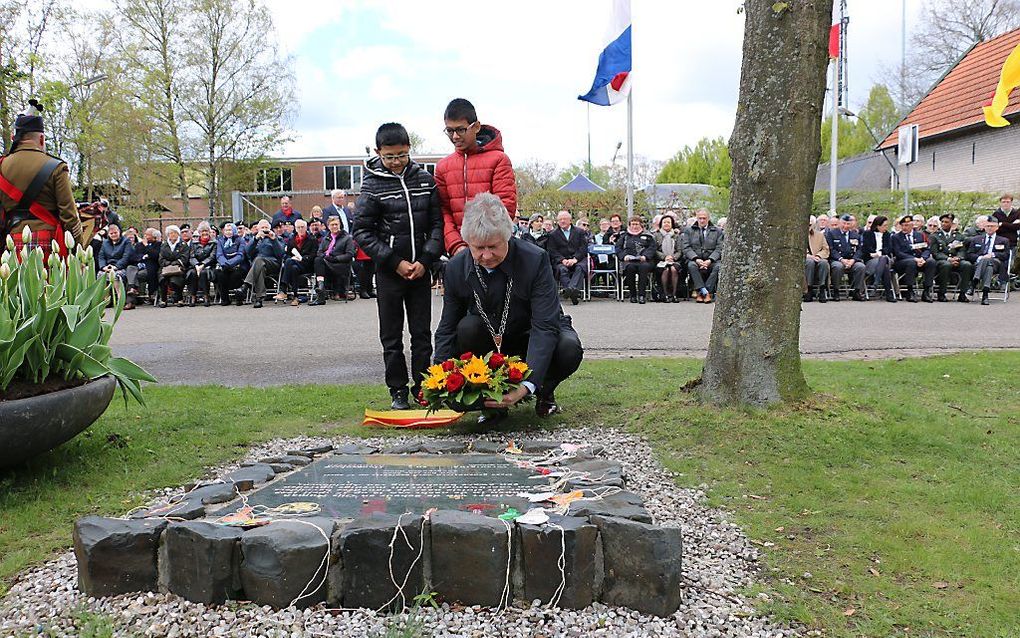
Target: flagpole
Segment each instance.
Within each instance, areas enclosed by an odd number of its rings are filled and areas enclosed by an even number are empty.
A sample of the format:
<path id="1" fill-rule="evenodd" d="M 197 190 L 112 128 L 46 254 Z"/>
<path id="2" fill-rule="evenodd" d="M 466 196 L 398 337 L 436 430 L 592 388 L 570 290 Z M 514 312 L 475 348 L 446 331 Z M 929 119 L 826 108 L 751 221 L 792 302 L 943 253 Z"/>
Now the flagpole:
<path id="1" fill-rule="evenodd" d="M 627 205 L 628 219 L 634 216 L 634 195 L 633 172 L 633 129 L 632 102 L 633 90 L 632 86 L 628 92 L 627 101 Z"/>
<path id="2" fill-rule="evenodd" d="M 588 179 L 591 180 L 592 178 L 591 145 L 591 136 L 590 113 L 590 102 L 586 102 L 587 122 L 587 163 L 586 170 Z"/>
<path id="3" fill-rule="evenodd" d="M 832 104 L 831 151 L 830 156 L 830 190 L 829 197 L 830 209 L 829 213 L 831 217 L 836 215 L 837 175 L 838 165 L 838 121 L 839 111 L 838 80 L 839 58 L 834 58 L 832 66 L 833 77 L 832 78 L 832 92 L 831 90 Z"/>

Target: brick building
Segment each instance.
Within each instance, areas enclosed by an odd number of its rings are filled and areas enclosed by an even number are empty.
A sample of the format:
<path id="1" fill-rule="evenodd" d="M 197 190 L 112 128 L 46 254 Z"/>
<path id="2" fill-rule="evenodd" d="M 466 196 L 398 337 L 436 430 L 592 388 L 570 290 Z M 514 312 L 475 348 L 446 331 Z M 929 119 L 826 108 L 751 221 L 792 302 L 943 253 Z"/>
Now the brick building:
<path id="1" fill-rule="evenodd" d="M 1013 125 L 1001 128 L 991 128 L 985 123 L 982 107 L 989 104 L 997 86 L 1001 69 L 1008 55 L 1020 42 L 1020 28 L 975 45 L 939 80 L 898 126 L 917 124 L 919 128 L 919 151 L 917 161 L 909 167 L 909 188 L 954 191 L 1012 192 L 1020 190 L 1020 172 L 1017 167 L 1020 156 L 1020 92 L 1014 92 L 1004 115 Z M 895 129 L 878 147 L 896 154 L 898 135 Z M 902 187 L 904 167 L 898 167 Z"/>
<path id="2" fill-rule="evenodd" d="M 315 205 L 324 207 L 330 204 L 330 191 L 338 188 L 356 196 L 360 191 L 363 175 L 365 155 L 349 156 L 273 158 L 266 162 L 266 167 L 259 170 L 250 189 L 232 193 L 225 214 L 249 221 L 258 220 L 263 212 L 271 216 L 279 207 L 279 198 L 285 195 L 290 196 L 295 209 L 305 214 Z M 190 220 L 197 221 L 209 218 L 209 207 L 203 191 L 196 188 L 189 200 Z M 167 211 L 162 214 L 164 222 L 183 220 L 183 207 L 179 197 L 168 195 L 157 201 Z M 413 156 L 414 160 L 433 173 L 436 164 L 444 155 L 424 154 Z"/>

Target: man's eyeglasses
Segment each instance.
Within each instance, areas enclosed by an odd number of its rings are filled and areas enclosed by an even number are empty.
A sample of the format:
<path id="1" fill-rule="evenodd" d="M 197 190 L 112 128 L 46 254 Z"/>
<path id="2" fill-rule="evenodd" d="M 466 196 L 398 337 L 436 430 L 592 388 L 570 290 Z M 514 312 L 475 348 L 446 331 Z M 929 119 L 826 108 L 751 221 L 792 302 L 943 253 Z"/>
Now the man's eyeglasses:
<path id="1" fill-rule="evenodd" d="M 402 153 L 404 154 L 392 155 L 380 155 L 381 160 L 385 162 L 391 162 L 402 161 L 409 158 L 409 153 Z"/>
<path id="2" fill-rule="evenodd" d="M 477 122 L 471 122 L 468 126 L 464 127 L 459 127 L 453 128 L 447 127 L 443 129 L 445 134 L 449 137 L 459 136 L 461 137 L 465 135 L 469 128 Z"/>

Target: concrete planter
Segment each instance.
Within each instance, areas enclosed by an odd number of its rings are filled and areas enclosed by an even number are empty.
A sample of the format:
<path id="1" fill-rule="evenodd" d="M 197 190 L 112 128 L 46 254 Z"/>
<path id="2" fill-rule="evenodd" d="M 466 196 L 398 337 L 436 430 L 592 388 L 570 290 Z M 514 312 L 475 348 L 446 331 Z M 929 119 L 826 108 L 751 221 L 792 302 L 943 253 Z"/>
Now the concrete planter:
<path id="1" fill-rule="evenodd" d="M 0 402 L 0 468 L 11 467 L 39 454 L 54 448 L 69 440 L 87 428 L 102 415 L 112 400 L 117 384 L 113 376 L 107 375 L 83 385 L 34 397 Z"/>

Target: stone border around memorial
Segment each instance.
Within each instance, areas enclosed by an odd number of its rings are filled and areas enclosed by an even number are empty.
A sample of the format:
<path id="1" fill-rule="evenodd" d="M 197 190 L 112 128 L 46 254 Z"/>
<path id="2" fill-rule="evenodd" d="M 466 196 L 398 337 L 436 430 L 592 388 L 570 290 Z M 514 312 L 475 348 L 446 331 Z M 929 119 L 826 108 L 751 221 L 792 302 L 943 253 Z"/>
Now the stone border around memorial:
<path id="1" fill-rule="evenodd" d="M 602 450 L 588 446 L 561 465 L 588 475 L 565 484 L 563 491 L 610 486 L 621 490 L 603 499 L 572 502 L 565 516 L 550 513 L 548 524 L 529 525 L 463 511 L 439 510 L 427 517 L 377 514 L 352 520 L 314 516 L 273 521 L 267 525 L 245 530 L 216 524 L 207 519 L 207 506 L 218 510 L 235 501 L 241 503 L 241 495 L 326 454 L 492 454 L 506 451 L 504 446 L 488 441 L 467 442 L 433 439 L 383 449 L 353 444 L 286 451 L 285 455 L 245 464 L 216 483 L 186 486 L 185 496 L 172 503 L 156 503 L 125 518 L 84 517 L 74 524 L 74 549 L 78 566 L 78 587 L 89 596 L 99 597 L 141 591 L 167 591 L 194 602 L 219 605 L 227 600 L 246 600 L 275 608 L 307 607 L 322 603 L 332 607 L 396 610 L 411 605 L 416 594 L 434 591 L 441 600 L 493 607 L 536 600 L 578 610 L 598 601 L 660 616 L 672 615 L 681 604 L 682 540 L 680 529 L 655 526 L 639 495 L 626 490 L 626 477 L 621 464 L 598 456 Z M 561 448 L 558 441 L 527 441 L 515 458 L 535 459 Z"/>

